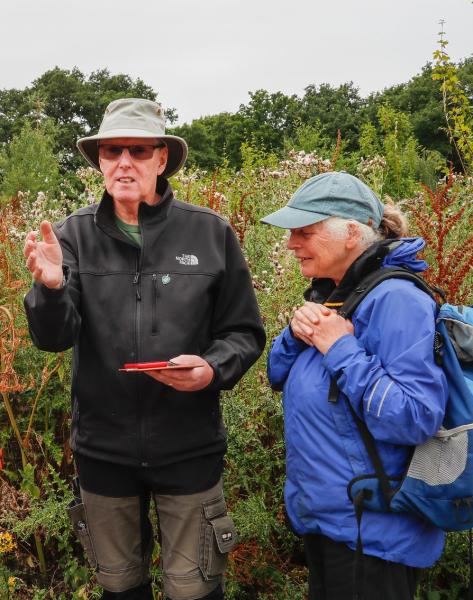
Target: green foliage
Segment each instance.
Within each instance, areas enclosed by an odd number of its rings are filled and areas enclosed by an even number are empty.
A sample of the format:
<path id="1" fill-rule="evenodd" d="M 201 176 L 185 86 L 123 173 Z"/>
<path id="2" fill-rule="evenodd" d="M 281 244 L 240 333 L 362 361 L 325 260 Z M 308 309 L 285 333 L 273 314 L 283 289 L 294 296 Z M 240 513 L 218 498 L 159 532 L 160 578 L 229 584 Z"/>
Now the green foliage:
<path id="1" fill-rule="evenodd" d="M 29 191 L 32 196 L 36 197 L 39 192 L 56 194 L 60 180 L 58 160 L 53 152 L 55 129 L 50 121 L 46 121 L 34 127 L 27 121 L 18 134 L 14 136 L 6 151 L 0 157 L 0 165 L 3 175 L 0 190 L 6 198 L 13 197 L 19 193 Z"/>
<path id="2" fill-rule="evenodd" d="M 360 152 L 363 157 L 372 157 L 381 153 L 380 141 L 379 141 L 376 128 L 374 124 L 369 122 L 363 125 L 360 132 L 359 143 Z"/>
<path id="3" fill-rule="evenodd" d="M 299 151 L 314 152 L 322 156 L 328 154 L 333 143 L 333 139 L 328 135 L 325 128 L 318 119 L 313 124 L 309 124 L 300 122 L 296 123 L 292 138 L 286 138 L 284 146 L 287 152 L 292 149 Z"/>
<path id="4" fill-rule="evenodd" d="M 467 557 L 469 553 L 469 534 L 467 530 L 464 532 L 452 532 L 447 534 L 445 548 L 441 560 L 431 569 L 425 571 L 419 585 L 418 596 L 427 600 L 461 600 L 467 597 L 470 573 Z"/>
<path id="5" fill-rule="evenodd" d="M 412 135 L 412 130 L 408 116 L 393 109 L 388 106 L 382 106 L 377 113 L 383 135 L 383 154 L 386 160 L 387 170 L 384 192 L 397 198 L 408 197 L 414 192 L 414 180 L 415 164 L 417 159 L 416 142 Z"/>
<path id="6" fill-rule="evenodd" d="M 56 126 L 54 151 L 60 156 L 62 170 L 76 169 L 85 163 L 78 154 L 75 146 L 77 139 L 97 130 L 102 119 L 105 108 L 112 100 L 123 97 L 138 97 L 156 100 L 157 94 L 139 78 L 135 80 L 124 74 L 113 75 L 106 69 L 94 71 L 87 77 L 78 69 L 66 70 L 56 67 L 45 73 L 33 82 L 31 86 L 21 90 L 0 90 L 0 143 L 7 143 L 29 122 L 39 114 L 41 119 L 50 118 Z M 177 117 L 173 108 L 165 111 L 169 123 L 174 122 Z"/>
<path id="7" fill-rule="evenodd" d="M 439 81 L 443 102 L 443 108 L 449 137 L 456 149 L 464 171 L 466 173 L 470 172 L 473 167 L 473 116 L 470 97 L 469 97 L 460 80 L 457 66 L 451 62 L 450 58 L 446 51 L 448 42 L 445 38 L 442 22 L 442 29 L 439 40 L 439 49 L 434 52 L 435 66 L 432 73 L 432 80 Z"/>
<path id="8" fill-rule="evenodd" d="M 190 147 L 188 167 L 172 178 L 177 197 L 188 202 L 213 208 L 233 225 L 249 265 L 269 341 L 288 323 L 308 284 L 286 250 L 285 231 L 260 225 L 259 218 L 283 206 L 306 178 L 338 168 L 360 175 L 378 194 L 402 199 L 415 225 L 446 241 L 448 270 L 436 250 L 428 249 L 428 259 L 450 287 L 462 278 L 460 293 L 471 301 L 472 278 L 470 265 L 472 181 L 467 177 L 452 176 L 452 192 L 440 190 L 427 206 L 419 192 L 422 182 L 433 190 L 451 152 L 448 137 L 441 128 L 443 118 L 441 80 L 432 80 L 433 68 L 429 65 L 409 82 L 363 99 L 353 84 L 308 86 L 301 98 L 258 90 L 235 114 L 225 113 L 201 118 L 170 130 L 188 140 Z M 138 96 L 155 99 L 156 93 L 141 81 L 102 70 L 85 77 L 77 68 L 70 71 L 55 68 L 41 76 L 27 90 L 0 90 L 0 137 L 4 186 L 13 179 L 12 173 L 22 173 L 24 194 L 0 210 L 0 277 L 1 365 L 12 364 L 13 373 L 0 400 L 0 447 L 4 452 L 5 467 L 0 472 L 0 527 L 14 536 L 15 548 L 3 556 L 0 568 L 0 599 L 32 600 L 92 600 L 100 597 L 101 591 L 85 562 L 64 510 L 71 499 L 72 458 L 68 444 L 69 416 L 70 355 L 41 354 L 30 343 L 21 301 L 31 279 L 23 264 L 22 245 L 25 232 L 37 227 L 43 217 L 56 221 L 72 210 L 100 199 L 103 183 L 100 173 L 90 168 L 74 169 L 82 163 L 75 148 L 76 138 L 98 128 L 106 104 L 117 97 Z M 223 395 L 222 404 L 229 440 L 225 476 L 226 498 L 239 532 L 239 542 L 229 561 L 226 595 L 229 600 L 303 600 L 307 594 L 307 574 L 300 540 L 286 526 L 283 496 L 285 457 L 281 397 L 269 389 L 265 373 L 265 354 L 233 390 Z M 423 579 L 418 598 L 461 598 L 466 587 L 466 534 L 450 534 L 443 558 Z M 467 59 L 454 71 L 445 71 L 443 77 L 463 89 L 468 99 L 473 91 L 473 59 Z M 152 579 L 156 594 L 161 586 L 158 543 L 153 554 Z M 59 192 L 57 151 L 64 181 Z M 45 160 L 37 171 L 33 168 L 35 155 Z M 469 127 L 468 112 L 462 99 L 464 122 Z M 57 184 L 36 187 L 37 180 Z M 175 114 L 171 109 L 167 118 L 172 124 Z M 462 218 L 452 222 L 459 210 Z"/>
<path id="9" fill-rule="evenodd" d="M 369 95 L 365 109 L 367 121 L 375 123 L 377 112 L 381 106 L 388 105 L 397 111 L 408 114 L 414 135 L 423 147 L 440 152 L 449 161 L 452 157 L 451 147 L 448 137 L 445 132 L 445 123 L 442 106 L 442 99 L 439 83 L 432 80 L 432 65 L 428 62 L 423 68 L 420 74 L 416 75 L 408 82 L 388 88 L 380 92 Z"/>
<path id="10" fill-rule="evenodd" d="M 413 135 L 412 126 L 408 115 L 398 111 L 388 105 L 379 106 L 377 114 L 377 127 L 373 122 L 365 123 L 361 130 L 359 142 L 362 159 L 358 166 L 357 174 L 381 196 L 386 195 L 396 198 L 406 198 L 412 196 L 419 187 L 419 183 L 434 187 L 439 175 L 445 168 L 444 160 L 438 152 L 426 150 L 420 147 Z"/>
<path id="11" fill-rule="evenodd" d="M 221 166 L 226 159 L 232 168 L 241 168 L 241 144 L 251 139 L 253 145 L 282 157 L 289 147 L 308 152 L 316 151 L 323 154 L 334 142 L 340 129 L 346 156 L 359 152 L 366 158 L 366 146 L 360 147 L 364 126 L 371 122 L 381 134 L 377 116 L 380 107 L 387 105 L 409 116 L 413 136 L 426 150 L 439 152 L 445 159 L 460 165 L 457 152 L 453 153 L 445 125 L 444 104 L 449 106 L 452 132 L 457 131 L 460 140 L 467 138 L 464 128 L 471 121 L 464 116 L 470 111 L 473 85 L 473 58 L 468 58 L 456 65 L 450 62 L 444 48 L 436 53 L 436 67 L 428 64 L 407 83 L 396 85 L 362 99 L 353 82 L 334 87 L 328 84 L 308 85 L 301 97 L 263 90 L 250 92 L 248 103 L 241 105 L 236 113 L 224 113 L 198 118 L 191 123 L 169 128 L 170 132 L 183 137 L 190 143 L 188 166 L 209 170 Z M 112 75 L 105 68 L 86 76 L 79 69 L 65 70 L 55 67 L 42 75 L 24 90 L 0 89 L 0 144 L 9 143 L 21 130 L 26 122 L 49 119 L 55 124 L 54 150 L 58 156 L 63 176 L 85 164 L 74 147 L 78 138 L 98 129 L 106 104 L 119 97 L 141 97 L 156 100 L 157 93 L 142 81 L 123 74 Z M 177 118 L 175 109 L 166 109 L 167 124 L 172 126 Z M 469 144 L 459 141 L 460 146 Z"/>
<path id="12" fill-rule="evenodd" d="M 305 94 L 301 100 L 300 121 L 316 127 L 319 120 L 324 128 L 325 134 L 332 140 L 336 139 L 338 130 L 340 130 L 342 137 L 347 143 L 347 151 L 356 151 L 360 128 L 366 120 L 362 110 L 366 102 L 360 97 L 358 89 L 354 85 L 352 81 L 341 85 L 336 88 L 326 84 L 321 84 L 320 86 L 310 85 L 305 88 Z"/>
<path id="13" fill-rule="evenodd" d="M 1 443 L 6 452 L 5 461 L 11 477 L 0 501 L 0 526 L 13 534 L 19 549 L 5 560 L 5 577 L 15 577 L 15 591 L 19 600 L 48 598 L 84 600 L 98 598 L 101 592 L 82 557 L 82 552 L 73 534 L 64 509 L 72 497 L 69 484 L 72 473 L 71 459 L 66 439 L 69 426 L 69 356 L 42 355 L 27 342 L 24 316 L 17 311 L 15 325 L 25 341 L 15 356 L 14 366 L 22 380 L 32 375 L 33 383 L 18 392 L 11 392 L 11 403 L 23 437 L 38 393 L 40 398 L 33 416 L 33 431 L 26 452 L 27 463 L 23 466 L 4 408 L 0 402 Z M 227 501 L 239 532 L 239 542 L 229 561 L 226 593 L 229 600 L 303 600 L 307 593 L 307 574 L 300 540 L 291 533 L 285 521 L 283 494 L 285 458 L 281 397 L 267 386 L 264 355 L 242 381 L 222 398 L 223 413 L 228 432 L 229 449 L 226 458 L 225 483 Z M 301 275 L 294 260 L 285 249 L 285 231 L 258 224 L 261 217 L 285 204 L 295 189 L 308 177 L 332 169 L 333 141 L 326 154 L 290 151 L 283 161 L 263 150 L 259 144 L 246 142 L 241 149 L 242 168 L 237 172 L 224 160 L 217 171 L 210 173 L 194 169 L 178 173 L 172 180 L 178 197 L 194 204 L 211 206 L 233 224 L 250 267 L 269 341 L 287 324 L 308 283 Z M 20 244 L 8 243 L 7 236 L 14 240 L 43 217 L 58 213 L 59 200 L 45 198 L 30 211 L 25 203 L 5 207 L 2 214 L 7 215 L 0 259 L 3 295 L 1 304 L 19 307 L 30 277 L 24 268 Z M 467 551 L 463 536 L 450 535 L 445 556 L 422 582 L 421 597 L 446 597 L 444 590 L 449 590 L 452 598 L 460 597 L 465 584 L 464 563 Z M 373 152 L 398 151 L 403 158 L 412 136 L 409 121 L 388 107 L 380 112 L 380 129 L 365 127 L 362 132 L 364 147 Z M 86 191 L 79 197 L 61 200 L 60 206 L 73 208 L 100 196 L 101 174 L 85 168 L 79 175 Z M 457 205 L 471 196 L 471 184 L 467 178 L 456 178 Z M 376 156 L 353 164 L 355 170 L 371 161 L 378 161 L 383 174 L 387 176 L 389 163 L 386 157 Z M 162 577 L 157 560 L 159 549 L 156 545 L 152 570 L 153 585 L 159 591 Z M 398 173 L 402 185 L 411 185 L 415 174 L 403 168 L 401 159 Z M 45 575 L 41 577 L 37 546 L 38 537 L 44 550 Z M 415 194 L 412 200 L 420 215 L 421 207 Z M 466 241 L 466 229 L 457 239 Z M 13 281 L 23 281 L 22 286 L 16 288 Z"/>

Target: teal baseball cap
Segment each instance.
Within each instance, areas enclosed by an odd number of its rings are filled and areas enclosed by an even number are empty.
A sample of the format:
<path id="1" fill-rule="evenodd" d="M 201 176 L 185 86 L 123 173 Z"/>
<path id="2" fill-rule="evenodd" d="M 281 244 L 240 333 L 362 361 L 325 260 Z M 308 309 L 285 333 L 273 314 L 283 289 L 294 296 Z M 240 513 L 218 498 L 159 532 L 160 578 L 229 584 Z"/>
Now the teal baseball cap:
<path id="1" fill-rule="evenodd" d="M 361 223 L 379 227 L 384 211 L 384 206 L 374 192 L 359 179 L 345 172 L 328 172 L 312 177 L 297 189 L 286 206 L 262 218 L 260 222 L 282 228 L 291 229 L 304 227 L 322 221 L 331 217 L 338 217 L 355 220 Z"/>

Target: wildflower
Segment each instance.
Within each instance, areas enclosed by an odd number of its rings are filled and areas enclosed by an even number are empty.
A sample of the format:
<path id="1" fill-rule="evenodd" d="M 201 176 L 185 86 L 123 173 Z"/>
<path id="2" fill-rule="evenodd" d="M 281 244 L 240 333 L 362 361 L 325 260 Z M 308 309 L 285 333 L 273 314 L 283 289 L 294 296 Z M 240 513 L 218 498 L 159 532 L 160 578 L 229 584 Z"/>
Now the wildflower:
<path id="1" fill-rule="evenodd" d="M 14 540 L 12 535 L 8 532 L 0 532 L 0 555 L 5 554 L 12 551 L 16 548 L 16 544 Z"/>
<path id="2" fill-rule="evenodd" d="M 10 593 L 12 593 L 14 592 L 17 579 L 17 577 L 11 576 L 9 577 L 8 578 L 8 588 Z"/>

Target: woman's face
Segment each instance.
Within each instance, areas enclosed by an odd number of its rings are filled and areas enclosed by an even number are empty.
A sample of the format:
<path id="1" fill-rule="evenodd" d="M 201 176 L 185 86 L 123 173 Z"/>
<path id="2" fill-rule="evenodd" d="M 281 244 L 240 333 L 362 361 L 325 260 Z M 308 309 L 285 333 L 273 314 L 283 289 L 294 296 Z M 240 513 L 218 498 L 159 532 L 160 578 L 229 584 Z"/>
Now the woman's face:
<path id="1" fill-rule="evenodd" d="M 329 229 L 325 227 L 324 222 L 320 222 L 304 227 L 290 230 L 290 235 L 287 245 L 288 249 L 292 250 L 300 265 L 301 272 L 304 277 L 331 278 L 337 285 L 354 259 L 351 237 L 344 239 L 334 239 L 333 234 Z"/>

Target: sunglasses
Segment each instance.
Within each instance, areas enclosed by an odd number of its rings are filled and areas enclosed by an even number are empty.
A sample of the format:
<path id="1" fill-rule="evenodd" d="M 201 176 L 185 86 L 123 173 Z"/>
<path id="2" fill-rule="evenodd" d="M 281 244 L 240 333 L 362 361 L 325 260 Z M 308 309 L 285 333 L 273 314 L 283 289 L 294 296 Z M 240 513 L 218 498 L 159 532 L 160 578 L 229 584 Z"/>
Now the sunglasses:
<path id="1" fill-rule="evenodd" d="M 133 145 L 123 145 L 103 144 L 98 146 L 99 155 L 101 158 L 109 160 L 117 160 L 123 153 L 124 149 L 128 149 L 130 155 L 133 159 L 140 160 L 147 160 L 152 157 L 155 149 L 165 147 L 164 143 L 153 145 L 147 145 L 143 144 Z"/>

